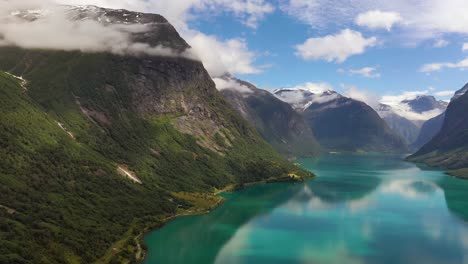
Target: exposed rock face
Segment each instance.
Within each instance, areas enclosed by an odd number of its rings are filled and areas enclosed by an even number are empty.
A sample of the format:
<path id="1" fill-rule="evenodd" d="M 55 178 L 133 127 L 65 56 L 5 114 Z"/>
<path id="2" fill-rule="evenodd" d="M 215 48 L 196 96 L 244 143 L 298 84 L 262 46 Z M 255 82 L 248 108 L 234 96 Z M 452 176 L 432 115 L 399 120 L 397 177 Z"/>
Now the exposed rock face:
<path id="1" fill-rule="evenodd" d="M 406 145 L 400 137 L 396 135 L 371 107 L 362 102 L 357 101 L 343 96 L 331 90 L 321 91 L 312 91 L 292 89 L 281 89 L 274 92 L 278 97 L 294 106 L 297 111 L 302 114 L 307 123 L 311 126 L 317 139 L 323 148 L 333 151 L 368 151 L 391 152 L 403 152 L 407 151 Z"/>
<path id="2" fill-rule="evenodd" d="M 317 155 L 320 150 L 319 145 L 315 138 L 311 128 L 305 122 L 301 115 L 296 112 L 290 105 L 280 100 L 268 91 L 262 90 L 249 83 L 227 76 L 226 79 L 241 86 L 240 90 L 233 87 L 227 87 L 221 90 L 222 94 L 226 99 L 245 119 L 249 121 L 272 146 L 285 156 L 292 157 Z"/>
<path id="3" fill-rule="evenodd" d="M 436 136 L 420 149 L 420 150 L 410 157 L 410 160 L 419 162 L 423 162 L 435 166 L 442 166 L 451 169 L 459 169 L 468 167 L 468 115 L 466 115 L 468 108 L 468 94 L 463 92 L 463 88 L 449 105 L 445 114 L 445 119 L 441 129 Z"/>

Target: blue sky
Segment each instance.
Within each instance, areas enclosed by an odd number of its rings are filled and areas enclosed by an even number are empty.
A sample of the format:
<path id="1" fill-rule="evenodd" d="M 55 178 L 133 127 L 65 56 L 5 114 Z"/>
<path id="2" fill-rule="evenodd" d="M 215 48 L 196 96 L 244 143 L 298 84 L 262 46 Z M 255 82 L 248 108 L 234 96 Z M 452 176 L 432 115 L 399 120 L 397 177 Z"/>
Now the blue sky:
<path id="1" fill-rule="evenodd" d="M 461 69 L 452 68 L 430 73 L 421 72 L 421 66 L 436 62 L 456 62 L 464 59 L 467 53 L 461 50 L 465 39 L 464 34 L 448 33 L 441 37 L 416 40 L 417 43 L 407 43 L 413 40 L 400 39 L 404 31 L 396 27 L 389 32 L 385 30 L 370 30 L 353 24 L 345 25 L 333 25 L 329 27 L 317 29 L 280 10 L 276 10 L 259 23 L 257 28 L 252 28 L 245 25 L 239 19 L 228 14 L 220 15 L 206 19 L 202 17 L 189 23 L 191 27 L 209 35 L 214 35 L 221 39 L 241 38 L 246 40 L 249 50 L 255 51 L 256 56 L 254 65 L 262 69 L 262 73 L 254 74 L 236 74 L 241 78 L 251 81 L 260 87 L 268 89 L 294 86 L 309 82 L 326 82 L 332 85 L 336 90 L 344 92 L 345 87 L 354 86 L 367 92 L 379 95 L 394 95 L 401 94 L 407 91 L 425 91 L 433 94 L 460 89 L 468 80 L 466 72 Z M 348 57 L 343 63 L 322 60 L 306 61 L 295 54 L 295 46 L 304 42 L 309 38 L 321 37 L 336 33 L 347 28 L 361 32 L 364 37 L 376 37 L 379 43 L 375 46 L 369 48 L 363 53 Z M 372 67 L 379 76 L 366 77 L 359 74 L 351 74 L 349 70 L 358 70 L 366 67 Z M 441 99 L 450 99 L 450 95 L 440 95 L 436 96 Z M 437 41 L 442 46 L 436 48 Z"/>

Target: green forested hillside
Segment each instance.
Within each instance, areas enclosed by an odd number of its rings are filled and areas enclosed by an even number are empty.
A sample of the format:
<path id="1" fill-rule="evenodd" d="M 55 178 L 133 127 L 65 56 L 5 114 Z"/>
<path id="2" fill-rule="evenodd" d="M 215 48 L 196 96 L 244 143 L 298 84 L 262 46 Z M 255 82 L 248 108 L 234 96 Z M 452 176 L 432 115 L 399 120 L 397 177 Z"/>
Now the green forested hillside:
<path id="1" fill-rule="evenodd" d="M 175 214 L 178 208 L 189 207 L 188 203 L 171 194 L 177 192 L 209 193 L 228 185 L 284 176 L 289 173 L 306 174 L 281 158 L 251 127 L 228 107 L 214 87 L 200 63 L 181 59 L 146 58 L 147 66 L 141 66 L 142 58 L 127 58 L 106 54 L 87 54 L 63 52 L 29 51 L 6 48 L 0 50 L 0 68 L 22 76 L 28 81 L 25 91 L 19 80 L 3 72 L 0 77 L 0 263 L 80 263 L 107 262 L 111 259 L 118 262 L 134 260 L 137 249 L 134 238 L 147 228 L 159 226 L 165 218 Z M 128 167 L 144 184 L 138 184 L 118 173 L 118 166 Z M 149 72 L 145 78 L 154 78 L 151 83 L 135 84 L 146 80 L 133 78 L 143 74 L 151 66 L 159 72 Z M 161 109 L 150 108 L 164 105 Z"/>
<path id="2" fill-rule="evenodd" d="M 59 127 L 53 117 L 43 112 L 41 107 L 28 98 L 15 78 L 0 73 L 0 204 L 12 210 L 0 210 L 0 263 L 61 263 L 74 260 L 89 263 L 99 258 L 111 244 L 120 239 L 125 232 L 145 218 L 156 223 L 161 215 L 174 213 L 176 204 L 168 202 L 169 194 L 155 186 L 140 186 L 118 175 L 115 171 L 115 164 L 86 146 L 75 141 Z"/>

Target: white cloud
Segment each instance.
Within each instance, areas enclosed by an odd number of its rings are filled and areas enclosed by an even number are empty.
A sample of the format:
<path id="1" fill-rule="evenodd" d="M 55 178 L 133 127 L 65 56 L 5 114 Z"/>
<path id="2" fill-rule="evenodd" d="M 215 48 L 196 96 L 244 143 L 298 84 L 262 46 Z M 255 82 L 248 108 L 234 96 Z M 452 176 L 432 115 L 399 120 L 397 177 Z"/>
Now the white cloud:
<path id="1" fill-rule="evenodd" d="M 439 39 L 435 41 L 433 45 L 434 48 L 442 48 L 447 46 L 451 43 L 448 41 L 443 39 Z"/>
<path id="2" fill-rule="evenodd" d="M 452 96 L 454 95 L 456 91 L 452 90 L 445 90 L 447 91 L 443 91 L 435 92 L 434 95 L 437 96 L 443 97 Z"/>
<path id="3" fill-rule="evenodd" d="M 237 91 L 244 94 L 253 92 L 250 88 L 244 85 L 231 78 L 212 78 L 216 85 L 216 88 L 221 91 L 222 90 L 229 89 Z"/>
<path id="4" fill-rule="evenodd" d="M 284 88 L 287 89 L 298 90 L 302 90 L 310 92 L 316 94 L 321 94 L 328 91 L 333 91 L 333 87 L 328 83 L 324 82 L 317 82 L 319 83 L 311 82 L 306 82 L 306 83 L 298 85 L 292 87 Z"/>
<path id="5" fill-rule="evenodd" d="M 333 62 L 341 63 L 351 56 L 364 53 L 367 48 L 375 46 L 378 40 L 374 37 L 368 38 L 363 37 L 361 33 L 350 29 L 346 29 L 335 35 L 329 35 L 317 38 L 309 38 L 302 44 L 296 46 L 296 54 L 305 60 L 325 60 L 329 62 Z"/>
<path id="6" fill-rule="evenodd" d="M 383 12 L 379 10 L 374 10 L 359 14 L 356 18 L 355 22 L 357 25 L 367 27 L 371 29 L 386 29 L 387 31 L 391 31 L 392 27 L 403 20 L 400 14 L 396 12 Z"/>
<path id="7" fill-rule="evenodd" d="M 349 70 L 350 73 L 360 75 L 367 78 L 377 78 L 381 77 L 381 74 L 375 71 L 377 70 L 377 69 L 373 67 L 365 67 L 363 68 L 354 70 L 354 69 Z"/>
<path id="8" fill-rule="evenodd" d="M 445 68 L 454 69 L 459 69 L 463 70 L 468 68 L 468 58 L 465 58 L 465 59 L 455 63 L 451 62 L 432 63 L 423 65 L 420 69 L 420 71 L 424 73 L 428 73 L 440 71 Z"/>
<path id="9" fill-rule="evenodd" d="M 409 100 L 414 100 L 417 96 L 430 94 L 428 90 L 423 90 L 421 91 L 406 91 L 398 95 L 387 95 L 382 97 L 380 101 L 382 103 L 391 106 L 393 111 L 397 114 L 410 120 L 419 121 L 423 121 L 428 120 L 441 114 L 444 111 L 441 109 L 436 109 L 420 113 L 413 111 L 409 105 L 405 103 L 402 103 L 402 101 Z"/>
<path id="10" fill-rule="evenodd" d="M 398 95 L 386 95 L 382 97 L 381 102 L 384 104 L 392 106 L 400 104 L 403 101 L 408 100 L 412 100 L 416 99 L 417 96 L 426 94 L 430 91 L 426 90 L 421 90 L 423 91 L 405 91 Z"/>
<path id="11" fill-rule="evenodd" d="M 79 50 L 85 52 L 109 52 L 117 54 L 129 54 L 133 55 L 142 54 L 148 54 L 158 56 L 183 56 L 194 59 L 195 57 L 188 51 L 181 54 L 166 47 L 160 46 L 151 46 L 147 43 L 132 41 L 132 35 L 136 33 L 142 33 L 150 30 L 151 25 L 133 24 L 114 24 L 106 25 L 92 19 L 71 20 L 73 12 L 79 12 L 75 9 L 71 9 L 63 6 L 59 6 L 51 2 L 42 2 L 29 0 L 19 4 L 15 2 L 3 1 L 0 16 L 2 23 L 0 23 L 0 46 L 16 46 L 24 48 L 63 50 L 69 51 L 74 50 Z M 13 10 L 22 10 L 23 13 L 11 14 Z M 29 17 L 34 17 L 35 19 L 24 18 L 23 14 Z"/>
<path id="12" fill-rule="evenodd" d="M 374 108 L 377 108 L 379 104 L 380 98 L 378 95 L 366 90 L 360 89 L 357 86 L 341 84 L 341 87 L 346 91 L 342 94 L 345 96 L 365 103 Z"/>
<path id="13" fill-rule="evenodd" d="M 69 4 L 94 5 L 111 8 L 123 8 L 137 11 L 158 13 L 164 16 L 179 29 L 186 26 L 187 21 L 198 18 L 206 14 L 229 13 L 239 18 L 247 26 L 255 28 L 260 20 L 274 11 L 274 6 L 264 0 L 150 0 L 127 0 L 123 1 L 107 0 L 56 0 L 61 3 Z"/>
<path id="14" fill-rule="evenodd" d="M 211 35 L 207 35 L 197 31 L 185 32 L 185 36 L 195 53 L 199 55 L 205 67 L 212 77 L 218 77 L 227 73 L 234 74 L 251 74 L 260 73 L 261 69 L 253 65 L 256 57 L 255 53 L 249 50 L 246 41 L 242 39 L 230 39 L 222 41 Z"/>
<path id="15" fill-rule="evenodd" d="M 468 43 L 464 43 L 462 47 L 462 51 L 464 52 L 468 51 Z"/>
<path id="16" fill-rule="evenodd" d="M 111 8 L 121 8 L 145 12 L 157 13 L 166 17 L 176 28 L 182 36 L 192 47 L 196 57 L 200 59 L 213 77 L 220 76 L 228 72 L 234 74 L 251 74 L 261 72 L 262 66 L 255 66 L 256 53 L 249 49 L 246 41 L 240 38 L 222 39 L 189 28 L 188 22 L 207 13 L 211 15 L 222 12 L 232 14 L 242 20 L 244 24 L 255 27 L 259 21 L 274 10 L 273 6 L 264 0 L 185 0 L 181 1 L 165 0 L 148 1 L 144 0 L 128 0 L 124 1 L 104 0 L 56 0 L 62 4 L 94 5 Z M 56 22 L 46 28 L 38 28 L 41 21 L 37 21 L 37 26 L 29 28 L 24 25 L 9 26 L 4 24 L 0 25 L 10 38 L 20 38 L 22 43 L 15 43 L 23 47 L 29 47 L 33 44 L 41 49 L 50 47 L 67 49 L 80 43 L 79 50 L 88 51 L 99 51 L 111 49 L 121 53 L 131 50 L 138 53 L 144 50 L 151 54 L 173 56 L 172 51 L 159 47 L 146 47 L 142 44 L 134 45 L 128 41 L 128 32 L 115 32 L 111 27 L 105 28 L 90 21 L 83 23 Z M 0 0 L 2 11 L 8 11 L 7 6 L 12 10 L 20 8 L 36 9 L 45 6 L 50 6 L 53 0 L 28 0 L 16 1 Z M 191 58 L 195 57 L 192 53 L 185 55 Z M 52 34 L 36 34 L 39 32 L 54 33 Z M 7 41 L 3 41 L 3 45 L 14 41 Z M 37 45 L 33 42 L 44 42 Z M 120 27 L 118 31 L 123 31 Z"/>
<path id="17" fill-rule="evenodd" d="M 446 33 L 455 33 L 468 34 L 468 1 L 464 0 L 391 0 L 359 0 L 358 2 L 351 0 L 286 0 L 280 8 L 293 17 L 316 28 L 332 28 L 348 26 L 353 23 L 358 15 L 373 10 L 384 10 L 388 12 L 398 13 L 405 21 L 401 25 L 398 37 L 404 41 L 419 41 L 436 37 Z"/>

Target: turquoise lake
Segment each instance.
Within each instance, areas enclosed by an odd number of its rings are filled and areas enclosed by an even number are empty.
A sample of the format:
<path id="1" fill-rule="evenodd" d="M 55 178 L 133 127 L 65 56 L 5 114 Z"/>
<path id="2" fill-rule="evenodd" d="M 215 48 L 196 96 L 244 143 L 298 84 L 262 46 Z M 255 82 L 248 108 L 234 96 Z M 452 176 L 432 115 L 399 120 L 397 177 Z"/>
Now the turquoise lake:
<path id="1" fill-rule="evenodd" d="M 148 249 L 146 264 L 165 263 L 330 263 L 344 264 L 365 263 L 419 263 L 468 264 L 468 181 L 449 177 L 439 170 L 433 170 L 403 161 L 404 157 L 395 155 L 330 155 L 312 159 L 298 160 L 302 167 L 317 174 L 317 179 L 297 184 L 284 183 L 255 186 L 241 191 L 225 194 L 226 202 L 220 207 L 205 215 L 179 218 L 171 222 L 164 227 L 149 234 L 145 239 Z"/>

